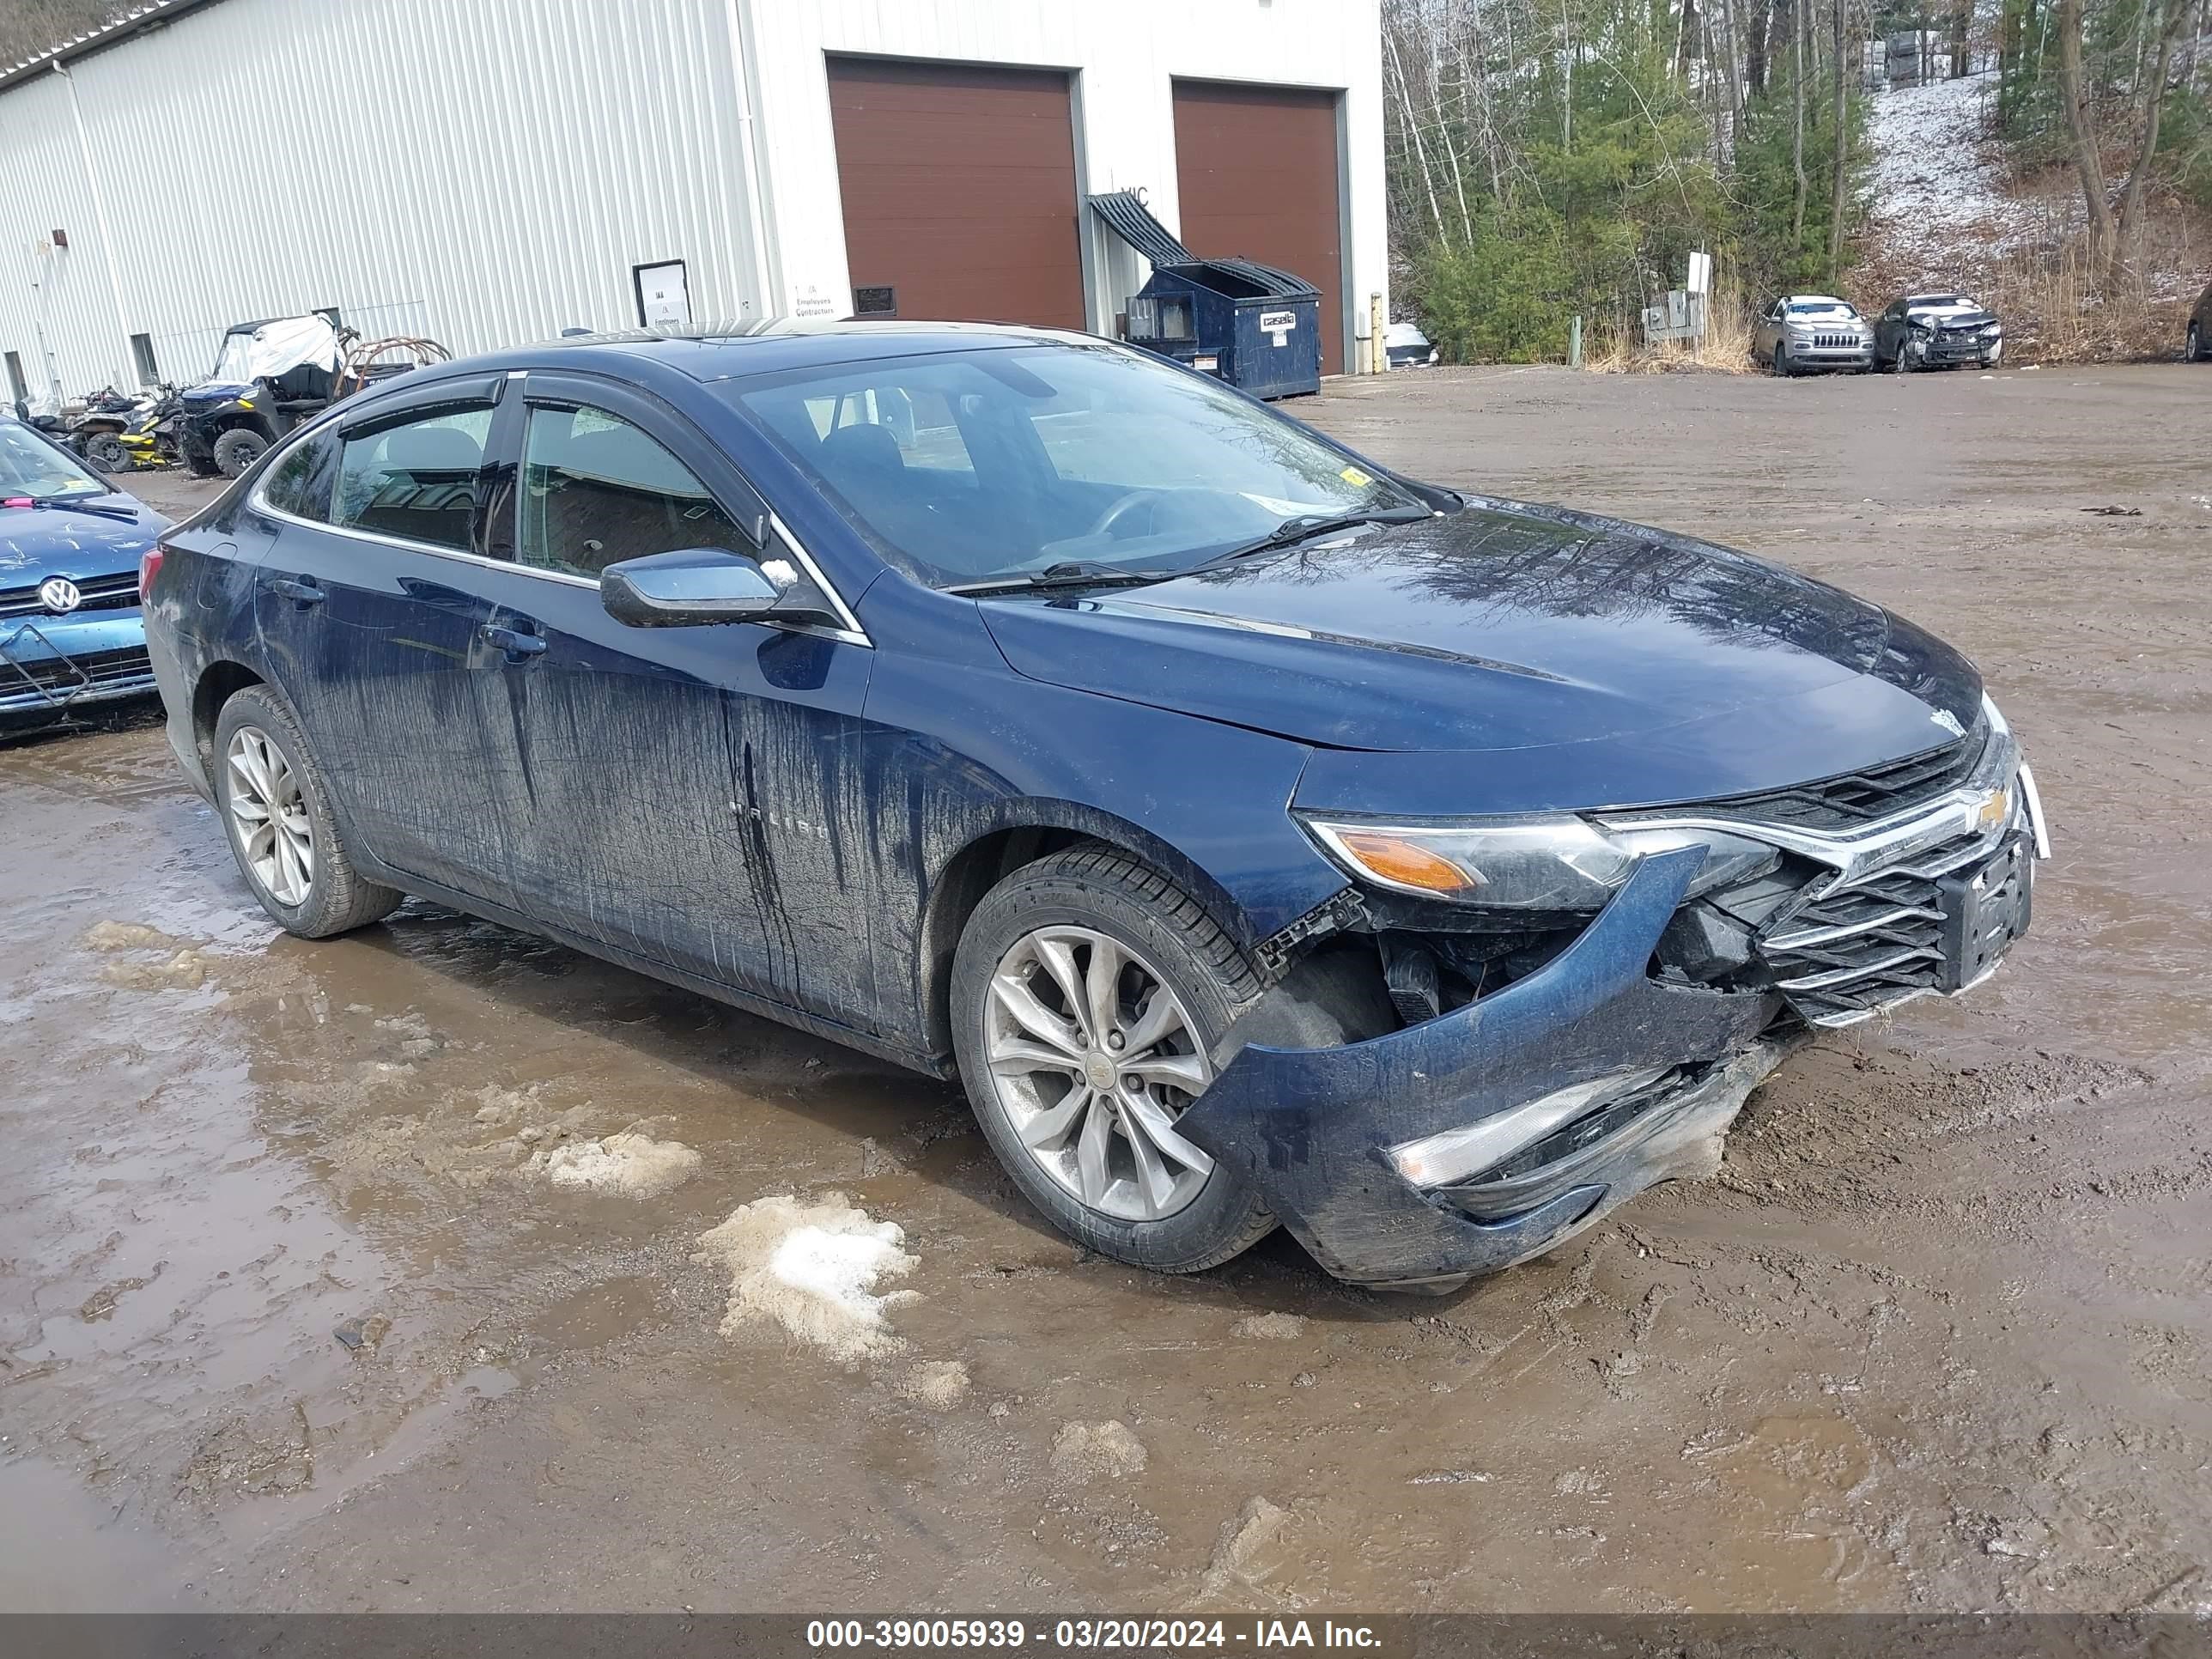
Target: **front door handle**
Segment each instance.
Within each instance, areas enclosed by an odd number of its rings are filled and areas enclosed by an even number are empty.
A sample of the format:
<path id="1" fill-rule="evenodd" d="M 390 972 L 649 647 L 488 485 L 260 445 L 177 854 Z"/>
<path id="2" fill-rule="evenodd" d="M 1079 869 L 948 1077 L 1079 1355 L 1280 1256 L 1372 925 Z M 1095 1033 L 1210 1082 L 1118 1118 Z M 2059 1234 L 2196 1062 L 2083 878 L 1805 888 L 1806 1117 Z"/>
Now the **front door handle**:
<path id="1" fill-rule="evenodd" d="M 323 603 L 326 597 L 324 591 L 309 581 L 288 578 L 279 578 L 270 580 L 267 585 L 271 591 L 291 601 L 302 611 Z"/>
<path id="2" fill-rule="evenodd" d="M 487 623 L 479 629 L 480 636 L 488 643 L 503 652 L 508 663 L 520 663 L 543 654 L 547 649 L 547 641 L 540 636 Z"/>

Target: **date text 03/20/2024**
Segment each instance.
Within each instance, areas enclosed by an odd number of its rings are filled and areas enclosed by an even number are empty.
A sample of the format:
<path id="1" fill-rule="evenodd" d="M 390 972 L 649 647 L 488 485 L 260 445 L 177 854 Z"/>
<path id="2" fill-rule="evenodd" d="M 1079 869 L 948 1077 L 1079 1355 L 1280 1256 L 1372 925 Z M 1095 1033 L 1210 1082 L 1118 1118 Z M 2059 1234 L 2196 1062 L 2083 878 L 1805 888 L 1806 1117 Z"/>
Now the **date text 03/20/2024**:
<path id="1" fill-rule="evenodd" d="M 909 1620 L 830 1620 L 810 1621 L 805 1632 L 806 1645 L 814 1650 L 954 1648 L 1017 1650 L 1036 1643 L 1069 1650 L 1322 1648 L 1371 1650 L 1382 1646 L 1380 1635 L 1369 1625 L 1299 1619 L 1267 1619 L 1237 1622 L 1217 1619 L 1064 1619 L 1033 1627 L 1018 1620 L 936 1619 Z"/>

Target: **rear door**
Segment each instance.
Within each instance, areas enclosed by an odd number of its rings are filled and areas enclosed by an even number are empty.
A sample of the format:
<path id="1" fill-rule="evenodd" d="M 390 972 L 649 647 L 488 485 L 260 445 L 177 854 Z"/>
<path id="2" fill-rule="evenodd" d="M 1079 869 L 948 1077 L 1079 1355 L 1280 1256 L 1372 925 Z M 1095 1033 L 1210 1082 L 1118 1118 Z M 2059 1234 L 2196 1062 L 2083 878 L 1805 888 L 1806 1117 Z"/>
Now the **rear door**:
<path id="1" fill-rule="evenodd" d="M 255 564 L 255 617 L 265 658 L 352 823 L 369 850 L 394 869 L 464 896 L 511 906 L 501 792 L 512 775 L 512 739 L 490 698 L 505 653 L 483 633 L 493 617 L 482 548 L 484 452 L 503 380 L 443 383 L 344 428 L 325 428 L 279 457 L 240 517 L 240 556 Z"/>
<path id="2" fill-rule="evenodd" d="M 858 791 L 860 718 L 873 653 L 851 632 L 749 624 L 636 629 L 615 621 L 602 606 L 598 576 L 605 565 L 653 553 L 706 547 L 796 558 L 780 541 L 759 550 L 750 536 L 769 519 L 763 504 L 717 446 L 665 404 L 632 388 L 586 375 L 533 372 L 511 441 L 504 435 L 492 550 L 501 556 L 494 623 L 536 644 L 502 670 L 501 688 L 519 738 L 514 877 L 523 909 L 552 925 L 597 939 L 641 961 L 848 1024 L 873 1024 L 866 875 L 844 849 L 863 844 L 870 827 Z"/>

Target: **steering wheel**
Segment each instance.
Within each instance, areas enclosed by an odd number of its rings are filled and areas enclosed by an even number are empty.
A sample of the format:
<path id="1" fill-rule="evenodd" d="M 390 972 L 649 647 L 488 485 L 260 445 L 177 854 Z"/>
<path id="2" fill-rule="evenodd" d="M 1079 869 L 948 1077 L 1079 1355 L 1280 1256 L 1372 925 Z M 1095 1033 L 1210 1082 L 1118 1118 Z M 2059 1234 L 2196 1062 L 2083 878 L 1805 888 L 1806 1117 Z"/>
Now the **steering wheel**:
<path id="1" fill-rule="evenodd" d="M 1139 487 L 1127 491 L 1107 506 L 1087 533 L 1091 537 L 1112 536 L 1118 526 L 1140 507 L 1152 505 L 1165 498 L 1166 491 L 1153 487 Z"/>

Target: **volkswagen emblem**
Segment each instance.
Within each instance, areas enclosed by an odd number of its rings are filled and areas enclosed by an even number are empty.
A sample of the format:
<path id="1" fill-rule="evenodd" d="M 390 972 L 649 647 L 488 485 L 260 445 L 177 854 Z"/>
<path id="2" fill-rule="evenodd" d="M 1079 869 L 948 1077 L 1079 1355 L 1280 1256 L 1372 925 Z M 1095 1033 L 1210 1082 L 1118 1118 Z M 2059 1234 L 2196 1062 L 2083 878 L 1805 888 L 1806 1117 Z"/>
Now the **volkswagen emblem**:
<path id="1" fill-rule="evenodd" d="M 40 601 L 50 613 L 60 615 L 73 611 L 81 605 L 82 595 L 77 585 L 67 578 L 57 576 L 48 579 L 41 584 L 38 591 Z"/>

